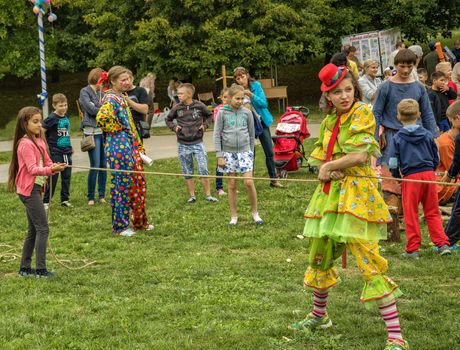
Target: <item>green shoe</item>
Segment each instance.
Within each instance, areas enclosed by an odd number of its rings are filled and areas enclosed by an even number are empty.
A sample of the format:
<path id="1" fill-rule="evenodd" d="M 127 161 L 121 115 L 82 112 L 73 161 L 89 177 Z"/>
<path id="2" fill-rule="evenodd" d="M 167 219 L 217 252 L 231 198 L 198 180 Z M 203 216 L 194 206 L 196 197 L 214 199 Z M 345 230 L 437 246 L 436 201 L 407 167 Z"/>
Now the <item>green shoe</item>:
<path id="1" fill-rule="evenodd" d="M 324 329 L 328 328 L 332 326 L 332 322 L 328 316 L 327 314 L 323 317 L 316 317 L 314 316 L 310 313 L 304 320 L 291 324 L 290 328 L 294 330 L 299 330 L 312 329 L 319 328 Z"/>
<path id="2" fill-rule="evenodd" d="M 398 341 L 394 340 L 391 341 L 387 342 L 387 344 L 384 350 L 410 350 L 409 345 L 405 340 L 403 344 Z"/>

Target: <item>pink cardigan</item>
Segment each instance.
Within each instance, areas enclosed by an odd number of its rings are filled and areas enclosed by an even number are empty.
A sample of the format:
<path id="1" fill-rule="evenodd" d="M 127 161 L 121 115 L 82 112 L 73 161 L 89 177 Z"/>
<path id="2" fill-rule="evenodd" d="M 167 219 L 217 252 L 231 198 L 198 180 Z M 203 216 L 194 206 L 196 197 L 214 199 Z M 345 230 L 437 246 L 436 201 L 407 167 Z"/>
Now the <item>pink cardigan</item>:
<path id="1" fill-rule="evenodd" d="M 52 162 L 47 152 L 45 143 L 41 138 L 37 138 L 36 141 L 42 152 L 44 159 L 43 161 L 44 167 L 40 167 L 40 159 L 41 155 L 39 150 L 33 142 L 28 138 L 24 137 L 19 141 L 18 150 L 17 149 L 19 167 L 16 179 L 16 183 L 17 193 L 26 196 L 30 196 L 33 188 L 36 176 L 49 176 L 53 174 L 51 168 Z"/>

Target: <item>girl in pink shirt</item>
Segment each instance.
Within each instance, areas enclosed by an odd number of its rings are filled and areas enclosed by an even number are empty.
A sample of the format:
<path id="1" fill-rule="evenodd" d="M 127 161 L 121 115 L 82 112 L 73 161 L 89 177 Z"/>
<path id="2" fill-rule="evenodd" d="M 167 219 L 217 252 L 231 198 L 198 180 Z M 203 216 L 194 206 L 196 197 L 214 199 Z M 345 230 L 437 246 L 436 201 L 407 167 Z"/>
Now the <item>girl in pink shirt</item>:
<path id="1" fill-rule="evenodd" d="M 32 275 L 39 277 L 50 277 L 54 274 L 46 269 L 46 248 L 49 230 L 46 214 L 41 195 L 47 177 L 65 169 L 66 163 L 52 163 L 49 154 L 42 127 L 42 118 L 41 111 L 35 107 L 24 107 L 18 113 L 13 146 L 13 153 L 9 171 L 8 189 L 16 192 L 25 206 L 28 220 L 28 234 L 24 241 L 21 263 L 19 273 L 20 277 Z M 34 249 L 36 250 L 36 269 L 31 269 L 31 260 Z"/>

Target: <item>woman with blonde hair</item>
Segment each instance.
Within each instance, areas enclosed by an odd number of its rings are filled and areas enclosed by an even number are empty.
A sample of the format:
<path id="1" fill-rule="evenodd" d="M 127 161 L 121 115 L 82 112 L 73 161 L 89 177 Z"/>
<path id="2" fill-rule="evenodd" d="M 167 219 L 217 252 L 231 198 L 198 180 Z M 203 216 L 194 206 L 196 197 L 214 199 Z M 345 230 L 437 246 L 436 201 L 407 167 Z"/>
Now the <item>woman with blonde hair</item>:
<path id="1" fill-rule="evenodd" d="M 372 105 L 375 99 L 377 88 L 381 83 L 383 81 L 378 77 L 377 77 L 379 65 L 378 61 L 371 59 L 364 61 L 363 68 L 364 73 L 362 77 L 358 80 L 359 86 L 362 92 L 363 98 L 363 102 Z"/>

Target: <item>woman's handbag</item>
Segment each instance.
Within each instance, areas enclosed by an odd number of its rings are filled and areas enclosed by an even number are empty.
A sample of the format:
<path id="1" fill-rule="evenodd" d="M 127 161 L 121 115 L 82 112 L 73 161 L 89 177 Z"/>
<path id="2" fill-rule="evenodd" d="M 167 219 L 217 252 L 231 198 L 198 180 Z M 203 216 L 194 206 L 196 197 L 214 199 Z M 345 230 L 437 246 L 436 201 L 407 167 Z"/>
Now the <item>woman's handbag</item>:
<path id="1" fill-rule="evenodd" d="M 94 133 L 90 135 L 84 135 L 81 141 L 81 151 L 83 152 L 87 152 L 93 150 L 95 147 Z"/>
<path id="2" fill-rule="evenodd" d="M 140 137 L 142 138 L 140 139 L 145 139 L 150 138 L 150 125 L 148 122 L 144 121 L 141 120 L 136 123 L 136 127 Z"/>
<path id="3" fill-rule="evenodd" d="M 254 126 L 255 138 L 257 138 L 262 134 L 264 130 L 260 117 L 253 111 L 252 111 L 254 122 Z"/>

